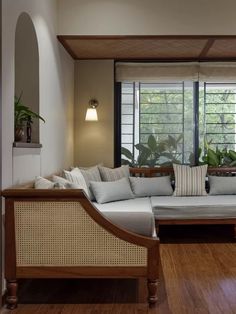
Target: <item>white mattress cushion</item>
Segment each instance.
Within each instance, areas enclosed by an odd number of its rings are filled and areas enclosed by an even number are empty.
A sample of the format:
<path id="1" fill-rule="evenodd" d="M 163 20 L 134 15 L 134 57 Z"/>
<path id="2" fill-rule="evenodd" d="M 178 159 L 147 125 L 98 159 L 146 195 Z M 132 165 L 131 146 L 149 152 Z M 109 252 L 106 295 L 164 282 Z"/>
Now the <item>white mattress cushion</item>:
<path id="1" fill-rule="evenodd" d="M 236 218 L 236 195 L 210 195 L 206 196 L 202 196 L 180 197 L 169 196 L 151 197 L 151 204 L 155 217 L 159 219 L 205 219 L 209 218 L 213 219 L 222 218 Z"/>
<path id="2" fill-rule="evenodd" d="M 137 198 L 139 199 L 134 199 L 112 202 L 111 203 L 99 204 L 95 202 L 93 203 L 96 208 L 101 211 L 104 215 L 108 219 L 115 224 L 123 228 L 135 233 L 145 236 L 152 237 L 156 236 L 154 216 L 152 210 L 150 200 L 149 198 Z"/>
<path id="3" fill-rule="evenodd" d="M 142 198 L 138 198 L 126 200 L 111 202 L 112 203 L 98 204 L 97 202 L 93 202 L 93 203 L 97 209 L 104 213 L 107 212 L 134 212 L 148 212 L 152 213 L 152 209 L 150 199 L 149 197 L 146 197 Z"/>

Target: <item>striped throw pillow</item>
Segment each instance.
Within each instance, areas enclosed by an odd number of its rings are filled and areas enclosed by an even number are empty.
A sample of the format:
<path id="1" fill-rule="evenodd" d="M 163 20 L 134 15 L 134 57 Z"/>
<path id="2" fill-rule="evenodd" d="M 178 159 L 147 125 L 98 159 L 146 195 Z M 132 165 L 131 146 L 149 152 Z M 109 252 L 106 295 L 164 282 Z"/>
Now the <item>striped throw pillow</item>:
<path id="1" fill-rule="evenodd" d="M 194 167 L 190 167 L 185 165 L 181 165 L 175 164 L 173 165 L 175 177 L 175 187 L 174 196 L 200 196 L 207 195 L 205 188 L 205 179 L 207 171 L 207 165 L 200 166 Z"/>
<path id="2" fill-rule="evenodd" d="M 115 181 L 119 180 L 124 177 L 129 178 L 130 175 L 129 170 L 129 166 L 127 165 L 125 165 L 114 169 L 101 166 L 99 166 L 99 170 L 101 175 L 102 181 Z"/>
<path id="3" fill-rule="evenodd" d="M 99 166 L 96 166 L 85 169 L 83 168 L 84 169 L 79 168 L 79 170 L 84 178 L 85 181 L 88 189 L 89 191 L 89 196 L 91 200 L 95 200 L 95 197 L 92 190 L 90 185 L 90 181 L 100 182 L 102 181 L 101 178 L 100 173 L 98 167 Z"/>
<path id="4" fill-rule="evenodd" d="M 66 179 L 80 188 L 84 190 L 90 200 L 95 200 L 95 198 L 92 191 L 90 187 L 90 181 L 101 181 L 101 178 L 98 166 L 93 166 L 95 167 L 87 168 L 83 168 L 83 169 L 76 167 L 71 170 L 73 171 L 68 171 L 64 170 L 64 174 Z"/>
<path id="5" fill-rule="evenodd" d="M 72 171 L 68 171 L 64 170 L 64 175 L 67 180 L 73 184 L 77 186 L 79 187 L 77 188 L 83 189 L 85 193 L 86 193 L 89 198 L 91 198 L 90 192 L 85 180 L 81 172 L 78 168 L 73 168 L 73 170 Z"/>

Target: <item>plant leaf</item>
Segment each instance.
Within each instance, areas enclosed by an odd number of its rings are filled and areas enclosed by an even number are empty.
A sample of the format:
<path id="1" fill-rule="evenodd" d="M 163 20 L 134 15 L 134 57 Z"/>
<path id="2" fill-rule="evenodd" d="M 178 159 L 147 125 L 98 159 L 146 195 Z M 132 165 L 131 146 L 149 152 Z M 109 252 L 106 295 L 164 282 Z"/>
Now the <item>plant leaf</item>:
<path id="1" fill-rule="evenodd" d="M 148 138 L 148 147 L 153 151 L 151 152 L 155 152 L 157 148 L 157 142 L 154 136 L 151 134 Z"/>
<path id="2" fill-rule="evenodd" d="M 140 155 L 139 155 L 137 160 L 139 167 L 144 166 L 142 165 L 147 165 L 147 161 L 151 154 L 151 151 L 147 149 L 148 150 L 145 150 L 141 151 Z"/>
<path id="3" fill-rule="evenodd" d="M 236 166 L 236 160 L 234 160 L 234 161 L 230 163 L 230 167 L 232 167 Z"/>
<path id="4" fill-rule="evenodd" d="M 177 144 L 176 140 L 173 136 L 169 135 L 168 136 L 168 140 L 169 146 L 172 146 L 176 151 L 177 148 Z"/>
<path id="5" fill-rule="evenodd" d="M 125 155 L 124 156 L 132 161 L 133 161 L 133 155 L 127 148 L 123 147 L 121 147 L 121 155 Z"/>
<path id="6" fill-rule="evenodd" d="M 230 158 L 234 161 L 236 160 L 236 152 L 232 150 L 229 150 L 229 154 Z"/>
<path id="7" fill-rule="evenodd" d="M 209 148 L 207 152 L 208 158 L 208 163 L 210 166 L 214 166 L 218 167 L 220 165 L 220 161 L 218 155 L 213 150 Z"/>
<path id="8" fill-rule="evenodd" d="M 149 150 L 146 146 L 140 143 L 138 144 L 136 144 L 135 147 L 137 150 L 142 151 Z"/>
<path id="9" fill-rule="evenodd" d="M 129 165 L 131 167 L 134 165 L 129 161 L 127 159 L 123 159 L 122 157 L 121 162 L 121 164 L 124 165 Z"/>

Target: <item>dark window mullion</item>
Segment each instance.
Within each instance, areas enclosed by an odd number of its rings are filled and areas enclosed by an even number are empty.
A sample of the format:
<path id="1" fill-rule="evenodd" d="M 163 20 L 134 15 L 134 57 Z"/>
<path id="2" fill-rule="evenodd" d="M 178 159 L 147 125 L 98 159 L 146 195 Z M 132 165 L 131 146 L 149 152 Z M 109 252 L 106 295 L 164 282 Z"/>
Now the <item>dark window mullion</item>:
<path id="1" fill-rule="evenodd" d="M 182 152 L 182 163 L 184 163 L 184 137 L 185 128 L 184 123 L 185 123 L 184 119 L 185 105 L 184 107 L 185 99 L 185 95 L 184 93 L 185 89 L 184 82 L 182 82 L 182 100 L 183 104 L 182 109 L 182 131 L 183 137 Z"/>
<path id="2" fill-rule="evenodd" d="M 198 165 L 198 160 L 199 160 L 198 156 L 199 146 L 199 82 L 194 82 L 193 85 L 193 105 L 194 123 L 194 137 L 193 142 L 194 146 L 194 161 L 195 165 Z"/>

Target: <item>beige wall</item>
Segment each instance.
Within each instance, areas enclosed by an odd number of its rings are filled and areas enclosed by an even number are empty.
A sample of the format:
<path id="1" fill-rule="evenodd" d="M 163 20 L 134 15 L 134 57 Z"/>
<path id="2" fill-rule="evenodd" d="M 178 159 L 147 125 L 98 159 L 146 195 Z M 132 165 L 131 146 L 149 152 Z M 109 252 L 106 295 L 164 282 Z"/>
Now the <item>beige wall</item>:
<path id="1" fill-rule="evenodd" d="M 236 24 L 235 20 L 236 4 L 236 0 L 145 0 L 58 0 L 59 6 L 59 34 L 78 35 L 78 34 L 89 35 L 128 35 L 169 35 L 191 35 L 236 34 Z"/>
<path id="2" fill-rule="evenodd" d="M 98 163 L 102 163 L 106 166 L 113 166 L 114 154 L 113 149 L 114 135 L 113 137 L 114 129 L 114 109 L 113 111 L 114 103 L 114 65 L 112 60 L 97 61 L 93 60 L 76 61 L 76 78 L 75 89 L 76 93 L 75 108 L 75 165 L 84 166 L 90 166 Z M 88 106 L 88 101 L 92 98 L 97 98 L 100 104 L 97 109 L 98 117 L 98 122 L 86 122 L 85 119 L 86 110 Z"/>

